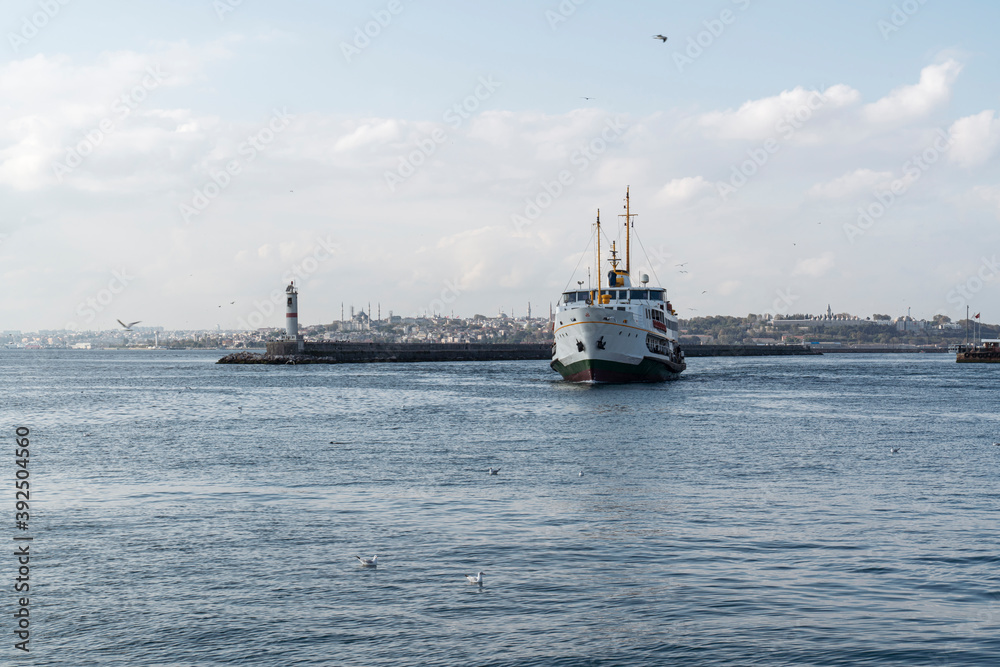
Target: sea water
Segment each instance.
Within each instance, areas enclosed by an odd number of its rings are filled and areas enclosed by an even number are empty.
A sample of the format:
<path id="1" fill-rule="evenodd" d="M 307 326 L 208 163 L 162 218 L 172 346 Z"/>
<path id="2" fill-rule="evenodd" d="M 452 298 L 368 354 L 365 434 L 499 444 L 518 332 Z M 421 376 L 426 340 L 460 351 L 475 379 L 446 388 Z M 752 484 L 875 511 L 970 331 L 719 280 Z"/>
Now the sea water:
<path id="1" fill-rule="evenodd" d="M 832 355 L 809 357 L 691 359 L 682 380 L 656 385 L 582 386 L 565 383 L 542 362 L 249 366 L 216 365 L 220 351 L 0 351 L 3 524 L 1 662 L 46 665 L 994 665 L 1000 663 L 1000 472 L 999 366 L 956 364 L 949 355 Z M 16 649 L 14 537 L 30 535 L 30 654 Z M 30 429 L 30 528 L 14 528 L 15 430 Z M 354 555 L 376 555 L 378 568 L 362 568 Z M 468 584 L 464 575 L 481 572 L 484 586 Z"/>

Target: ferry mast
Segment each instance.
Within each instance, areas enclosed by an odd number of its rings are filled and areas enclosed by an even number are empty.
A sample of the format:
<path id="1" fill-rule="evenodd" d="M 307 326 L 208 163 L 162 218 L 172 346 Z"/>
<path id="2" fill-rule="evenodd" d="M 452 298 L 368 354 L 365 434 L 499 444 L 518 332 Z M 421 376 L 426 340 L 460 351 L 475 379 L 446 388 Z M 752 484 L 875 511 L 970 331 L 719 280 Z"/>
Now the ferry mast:
<path id="1" fill-rule="evenodd" d="M 596 221 L 597 237 L 597 243 L 596 247 L 597 255 L 597 261 L 595 265 L 597 270 L 598 282 L 598 287 L 594 301 L 600 304 L 600 297 L 602 284 L 601 277 L 601 263 L 600 240 L 600 212 L 598 208 Z"/>
<path id="2" fill-rule="evenodd" d="M 620 214 L 619 217 L 625 217 L 626 235 L 626 274 L 630 276 L 630 230 L 632 223 L 632 218 L 638 214 L 630 214 L 630 209 L 629 186 L 627 187 L 625 202 L 626 214 Z"/>

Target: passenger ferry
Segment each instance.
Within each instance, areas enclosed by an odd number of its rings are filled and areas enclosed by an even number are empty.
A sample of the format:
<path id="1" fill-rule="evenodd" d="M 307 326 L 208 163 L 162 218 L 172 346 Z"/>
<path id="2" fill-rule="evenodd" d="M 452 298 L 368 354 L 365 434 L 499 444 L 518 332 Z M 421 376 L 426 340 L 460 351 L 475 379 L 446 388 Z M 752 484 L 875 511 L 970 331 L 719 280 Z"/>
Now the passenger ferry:
<path id="1" fill-rule="evenodd" d="M 606 288 L 602 279 L 600 210 L 597 214 L 597 289 L 564 291 L 555 312 L 553 356 L 551 367 L 570 382 L 603 383 L 656 382 L 679 378 L 686 365 L 678 340 L 678 318 L 664 288 L 649 285 L 649 275 L 641 274 L 638 286 L 632 283 L 630 259 L 630 236 L 635 214 L 631 214 L 628 188 L 625 199 L 625 230 L 626 246 L 623 269 L 614 241 L 611 248 Z"/>

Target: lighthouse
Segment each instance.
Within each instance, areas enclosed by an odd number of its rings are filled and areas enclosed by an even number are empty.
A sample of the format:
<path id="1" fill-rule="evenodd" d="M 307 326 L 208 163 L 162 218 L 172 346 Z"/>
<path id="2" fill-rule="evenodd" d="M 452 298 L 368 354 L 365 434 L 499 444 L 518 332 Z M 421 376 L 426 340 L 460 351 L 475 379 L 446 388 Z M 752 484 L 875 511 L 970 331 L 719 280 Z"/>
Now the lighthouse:
<path id="1" fill-rule="evenodd" d="M 298 341 L 297 298 L 298 293 L 294 285 L 293 280 L 286 289 L 286 339 L 290 341 Z"/>

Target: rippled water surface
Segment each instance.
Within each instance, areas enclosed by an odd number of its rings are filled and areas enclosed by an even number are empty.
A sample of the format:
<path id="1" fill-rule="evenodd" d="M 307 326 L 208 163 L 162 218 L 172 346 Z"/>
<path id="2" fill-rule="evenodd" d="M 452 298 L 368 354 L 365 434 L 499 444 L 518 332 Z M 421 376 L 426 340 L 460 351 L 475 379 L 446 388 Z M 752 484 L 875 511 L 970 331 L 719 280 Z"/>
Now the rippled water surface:
<path id="1" fill-rule="evenodd" d="M 958 365 L 947 355 L 833 355 L 796 358 L 692 359 L 682 380 L 661 385 L 584 387 L 564 384 L 543 362 L 259 367 L 214 365 L 221 352 L 0 351 L 7 512 L 13 512 L 13 432 L 19 424 L 32 430 L 31 656 L 15 656 L 8 613 L 2 658 L 47 665 L 754 665 L 996 665 L 1000 660 L 1000 602 L 998 365 Z M 378 553 L 378 569 L 362 569 L 353 556 Z M 467 584 L 463 574 L 485 571 L 483 588 Z M 9 583 L 15 566 L 8 557 L 0 565 Z M 5 610 L 16 600 L 6 584 Z"/>

